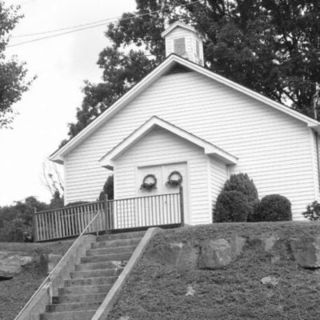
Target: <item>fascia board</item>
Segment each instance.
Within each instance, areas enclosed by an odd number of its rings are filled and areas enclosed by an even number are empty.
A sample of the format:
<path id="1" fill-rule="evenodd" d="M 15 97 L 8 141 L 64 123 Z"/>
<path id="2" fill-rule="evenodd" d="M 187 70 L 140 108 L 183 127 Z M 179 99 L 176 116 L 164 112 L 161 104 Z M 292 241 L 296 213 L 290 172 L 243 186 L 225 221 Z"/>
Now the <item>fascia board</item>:
<path id="1" fill-rule="evenodd" d="M 175 61 L 176 56 L 171 55 L 161 64 L 156 68 L 123 96 L 109 108 L 91 123 L 85 128 L 81 131 L 71 140 L 64 146 L 49 157 L 50 161 L 58 161 L 63 162 L 63 157 L 90 134 L 92 130 L 96 129 L 115 113 L 124 106 L 132 100 L 146 88 L 159 78 L 164 73 L 168 70 Z"/>
<path id="2" fill-rule="evenodd" d="M 176 60 L 180 63 L 193 70 L 229 87 L 235 89 L 235 90 L 253 98 L 253 99 L 257 100 L 289 115 L 299 120 L 304 122 L 308 125 L 316 125 L 320 126 L 319 122 L 292 109 L 272 100 L 272 99 L 266 97 L 250 89 L 243 86 L 224 77 L 217 74 L 198 65 L 180 57 L 176 56 Z"/>

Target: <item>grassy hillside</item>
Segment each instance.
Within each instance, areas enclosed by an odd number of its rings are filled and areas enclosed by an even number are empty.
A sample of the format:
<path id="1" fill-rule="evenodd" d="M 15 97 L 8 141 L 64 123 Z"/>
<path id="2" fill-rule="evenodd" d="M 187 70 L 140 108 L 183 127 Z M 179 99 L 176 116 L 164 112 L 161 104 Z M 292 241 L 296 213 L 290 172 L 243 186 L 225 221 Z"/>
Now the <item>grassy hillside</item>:
<path id="1" fill-rule="evenodd" d="M 238 224 L 218 224 L 177 229 L 164 231 L 156 235 L 148 247 L 142 259 L 132 273 L 111 313 L 110 319 L 115 320 L 123 319 L 138 320 L 161 320 L 165 319 L 194 320 L 237 320 L 260 319 L 320 320 L 320 312 L 319 296 L 320 290 L 320 270 L 309 270 L 298 267 L 284 240 L 280 261 L 271 263 L 270 254 L 264 251 L 262 243 L 259 239 L 266 238 L 274 234 L 278 235 L 281 239 L 287 239 L 311 235 L 320 235 L 320 224 L 302 223 L 240 223 Z M 196 247 L 200 240 L 209 238 L 213 239 L 224 238 L 230 240 L 234 234 L 247 238 L 247 243 L 241 256 L 223 269 L 217 270 L 200 270 L 195 267 L 190 267 L 187 260 L 184 268 L 171 263 L 166 249 L 167 243 L 191 243 Z M 267 276 L 275 276 L 281 281 L 275 286 L 261 284 L 261 279 Z M 194 295 L 186 295 L 189 286 L 194 290 Z"/>
<path id="2" fill-rule="evenodd" d="M 0 281 L 0 320 L 10 320 L 15 318 L 19 311 L 36 290 L 46 276 L 46 271 L 44 266 L 40 264 L 40 255 L 49 253 L 62 254 L 68 249 L 72 242 L 73 241 L 67 240 L 68 241 L 63 241 L 43 243 L 10 243 L 0 242 L 0 251 L 9 251 L 22 252 L 35 257 L 35 261 L 23 268 L 23 272 L 17 275 L 13 279 L 6 281 Z"/>

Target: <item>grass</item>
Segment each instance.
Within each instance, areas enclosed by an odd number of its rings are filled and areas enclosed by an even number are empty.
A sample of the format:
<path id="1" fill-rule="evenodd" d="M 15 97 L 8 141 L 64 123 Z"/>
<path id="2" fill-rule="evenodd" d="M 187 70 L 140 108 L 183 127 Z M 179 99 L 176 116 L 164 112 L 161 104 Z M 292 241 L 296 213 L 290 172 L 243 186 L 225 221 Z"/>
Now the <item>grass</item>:
<path id="1" fill-rule="evenodd" d="M 288 239 L 313 235 L 320 235 L 320 224 L 291 223 L 256 223 L 218 224 L 177 229 L 164 231 L 156 235 L 149 245 L 143 257 L 134 270 L 124 288 L 110 315 L 110 319 L 115 320 L 127 316 L 131 320 L 142 320 L 147 319 L 158 320 L 162 319 L 197 320 L 230 320 L 267 319 L 313 320 L 320 319 L 320 306 L 319 302 L 320 282 L 320 271 L 303 269 L 297 266 L 287 245 Z M 214 239 L 221 238 L 230 239 L 235 233 L 248 239 L 242 255 L 227 267 L 219 270 L 200 270 L 196 268 L 190 268 L 178 269 L 175 264 L 169 263 L 170 259 L 157 259 L 154 253 L 163 254 L 166 243 L 189 243 L 196 247 L 199 241 L 209 238 Z M 271 263 L 270 254 L 265 252 L 259 239 L 267 237 L 275 233 L 284 240 L 281 252 L 282 259 L 276 263 Z M 260 279 L 271 275 L 280 279 L 279 284 L 275 287 L 263 285 Z M 194 296 L 186 295 L 188 285 L 195 290 Z"/>
<path id="2" fill-rule="evenodd" d="M 31 255 L 35 258 L 33 263 L 23 267 L 23 271 L 12 279 L 7 281 L 0 281 L 0 320 L 13 320 L 20 310 L 35 291 L 47 275 L 45 266 L 40 263 L 40 258 L 41 254 L 47 254 L 51 253 L 58 254 L 64 254 L 73 241 L 67 240 L 65 241 L 43 243 L 9 243 L 0 242 L 0 251 L 12 251 L 17 252 L 17 254 Z"/>

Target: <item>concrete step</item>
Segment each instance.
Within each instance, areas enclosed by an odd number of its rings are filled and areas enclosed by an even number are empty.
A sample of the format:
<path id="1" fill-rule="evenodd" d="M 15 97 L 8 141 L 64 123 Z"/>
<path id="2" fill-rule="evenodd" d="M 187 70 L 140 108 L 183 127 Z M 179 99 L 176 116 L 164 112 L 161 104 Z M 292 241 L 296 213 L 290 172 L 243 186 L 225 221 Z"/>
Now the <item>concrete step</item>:
<path id="1" fill-rule="evenodd" d="M 96 310 L 84 310 L 80 311 L 74 311 L 54 312 L 47 312 L 43 314 L 40 316 L 40 320 L 89 320 L 94 314 Z"/>
<path id="2" fill-rule="evenodd" d="M 142 238 L 144 235 L 146 231 L 145 230 L 143 231 L 125 232 L 117 233 L 111 233 L 98 236 L 97 241 L 111 240 L 122 239 L 140 238 Z"/>
<path id="3" fill-rule="evenodd" d="M 103 270 L 111 268 L 115 268 L 116 266 L 113 262 L 107 261 L 103 262 L 101 262 L 85 263 L 79 264 L 75 266 L 75 271 L 81 271 L 98 270 Z"/>
<path id="4" fill-rule="evenodd" d="M 64 286 L 67 287 L 73 286 L 98 285 L 109 285 L 114 283 L 118 277 L 116 276 L 111 276 L 107 277 L 98 277 L 82 279 L 77 279 L 67 280 L 64 282 Z"/>
<path id="5" fill-rule="evenodd" d="M 136 247 L 136 245 L 131 245 L 127 246 L 121 246 L 107 247 L 103 248 L 91 249 L 87 250 L 86 255 L 88 256 L 101 255 L 113 253 L 126 252 L 133 252 Z"/>
<path id="6" fill-rule="evenodd" d="M 70 273 L 71 280 L 72 279 L 80 279 L 97 277 L 101 277 L 116 276 L 120 274 L 123 269 L 124 268 L 108 268 L 110 269 L 98 270 L 91 270 L 75 271 Z"/>
<path id="7" fill-rule="evenodd" d="M 131 250 L 130 252 L 116 253 L 102 255 L 90 256 L 82 257 L 81 259 L 81 263 L 91 263 L 96 262 L 115 261 L 128 261 L 132 254 Z"/>
<path id="8" fill-rule="evenodd" d="M 63 303 L 63 304 L 70 303 L 101 303 L 104 299 L 107 293 L 99 293 L 85 294 L 81 294 L 77 293 L 75 294 L 69 294 L 61 295 L 57 297 L 54 297 L 53 302 L 54 304 L 58 304 Z"/>
<path id="9" fill-rule="evenodd" d="M 46 307 L 46 311 L 49 312 L 54 312 L 71 311 L 90 310 L 97 310 L 101 303 L 99 302 L 88 302 L 90 303 L 84 302 L 80 302 L 82 303 L 68 303 L 56 304 L 52 304 Z"/>
<path id="10" fill-rule="evenodd" d="M 82 294 L 89 294 L 102 293 L 106 293 L 110 290 L 111 286 L 111 284 L 107 285 L 97 285 L 77 286 L 72 286 L 58 289 L 59 296 L 71 294 L 78 294 L 80 291 L 81 293 Z"/>
<path id="11" fill-rule="evenodd" d="M 126 239 L 108 240 L 98 241 L 91 244 L 91 246 L 93 249 L 100 248 L 112 247 L 121 246 L 128 246 L 135 245 L 135 246 L 140 242 L 141 238 L 132 238 L 130 239 Z"/>

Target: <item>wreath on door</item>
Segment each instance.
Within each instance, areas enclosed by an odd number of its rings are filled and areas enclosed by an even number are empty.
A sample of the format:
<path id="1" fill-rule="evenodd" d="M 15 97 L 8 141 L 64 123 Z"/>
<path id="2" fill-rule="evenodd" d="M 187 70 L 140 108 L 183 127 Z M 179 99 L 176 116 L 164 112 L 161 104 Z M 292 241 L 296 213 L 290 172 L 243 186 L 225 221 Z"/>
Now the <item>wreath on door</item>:
<path id="1" fill-rule="evenodd" d="M 172 171 L 168 177 L 167 185 L 174 187 L 180 186 L 182 184 L 183 178 L 180 172 L 178 171 Z"/>
<path id="2" fill-rule="evenodd" d="M 141 185 L 140 189 L 145 189 L 143 190 L 151 191 L 151 190 L 156 188 L 157 180 L 154 174 L 149 174 L 145 176 Z"/>

